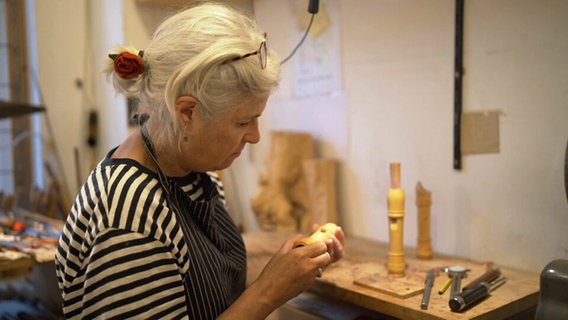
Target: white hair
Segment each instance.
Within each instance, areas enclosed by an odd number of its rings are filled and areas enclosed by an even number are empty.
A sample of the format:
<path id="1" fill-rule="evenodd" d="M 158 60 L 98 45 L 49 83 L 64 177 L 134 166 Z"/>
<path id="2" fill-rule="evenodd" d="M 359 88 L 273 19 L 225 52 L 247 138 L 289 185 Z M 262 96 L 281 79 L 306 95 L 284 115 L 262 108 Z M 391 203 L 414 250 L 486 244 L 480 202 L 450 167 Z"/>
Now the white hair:
<path id="1" fill-rule="evenodd" d="M 247 99 L 271 93 L 278 85 L 280 78 L 280 63 L 274 52 L 269 49 L 266 68 L 262 69 L 258 55 L 225 63 L 233 58 L 258 50 L 263 39 L 264 35 L 252 18 L 226 5 L 209 2 L 190 7 L 168 18 L 157 28 L 149 45 L 143 50 L 144 73 L 131 79 L 125 79 L 118 76 L 113 67 L 113 61 L 109 58 L 106 70 L 118 92 L 128 97 L 137 99 L 144 108 L 149 110 L 151 118 L 160 122 L 154 135 L 154 143 L 158 146 L 171 141 L 179 128 L 175 115 L 175 100 L 181 96 L 192 96 L 200 102 L 202 111 L 206 119 L 212 120 L 230 108 L 242 105 Z M 134 48 L 116 47 L 111 53 L 119 53 L 126 50 L 133 52 Z"/>

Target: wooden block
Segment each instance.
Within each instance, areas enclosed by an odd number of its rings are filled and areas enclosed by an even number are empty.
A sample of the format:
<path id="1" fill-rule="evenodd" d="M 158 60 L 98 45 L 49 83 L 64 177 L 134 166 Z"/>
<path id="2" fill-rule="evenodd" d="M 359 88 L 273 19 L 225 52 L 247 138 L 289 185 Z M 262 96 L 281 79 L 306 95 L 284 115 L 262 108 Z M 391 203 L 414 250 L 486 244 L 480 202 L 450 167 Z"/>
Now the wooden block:
<path id="1" fill-rule="evenodd" d="M 390 276 L 385 276 L 378 274 L 373 274 L 373 275 L 354 280 L 354 284 L 360 285 L 395 297 L 403 298 L 403 299 L 417 295 L 424 291 L 424 284 L 413 281 L 409 281 L 404 279 Z"/>

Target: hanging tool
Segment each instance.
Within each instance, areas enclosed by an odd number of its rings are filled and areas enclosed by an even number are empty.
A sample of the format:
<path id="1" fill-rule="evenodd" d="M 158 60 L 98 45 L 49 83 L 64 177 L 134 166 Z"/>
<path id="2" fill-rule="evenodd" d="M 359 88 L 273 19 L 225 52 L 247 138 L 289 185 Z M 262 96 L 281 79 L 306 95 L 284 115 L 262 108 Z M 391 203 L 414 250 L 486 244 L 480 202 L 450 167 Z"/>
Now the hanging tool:
<path id="1" fill-rule="evenodd" d="M 425 287 L 423 297 L 421 303 L 421 309 L 425 310 L 428 308 L 429 300 L 431 293 L 431 289 L 433 285 L 435 277 L 435 274 L 433 270 L 429 270 L 431 271 L 428 271 L 427 276 L 425 280 Z"/>
<path id="2" fill-rule="evenodd" d="M 501 285 L 506 281 L 506 278 L 499 278 L 489 283 L 485 282 L 481 282 L 455 296 L 450 299 L 449 303 L 450 309 L 454 312 L 458 312 L 462 310 L 473 303 L 488 295 L 492 291 Z"/>
<path id="3" fill-rule="evenodd" d="M 463 46 L 464 36 L 463 32 L 464 24 L 464 0 L 456 0 L 455 13 L 455 45 L 454 68 L 454 103 L 453 126 L 454 130 L 453 135 L 454 139 L 453 152 L 453 168 L 458 171 L 462 169 L 461 135 L 461 119 L 462 115 L 463 77 L 464 73 L 463 60 Z"/>

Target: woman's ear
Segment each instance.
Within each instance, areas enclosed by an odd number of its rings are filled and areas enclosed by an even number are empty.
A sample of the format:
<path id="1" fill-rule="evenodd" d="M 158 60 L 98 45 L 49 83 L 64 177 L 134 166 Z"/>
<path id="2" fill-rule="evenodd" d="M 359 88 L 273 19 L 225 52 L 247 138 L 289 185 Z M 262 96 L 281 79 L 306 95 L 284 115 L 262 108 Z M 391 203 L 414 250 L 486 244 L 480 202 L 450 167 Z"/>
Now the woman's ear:
<path id="1" fill-rule="evenodd" d="M 191 96 L 182 96 L 178 98 L 177 97 L 175 107 L 176 115 L 182 124 L 189 125 L 190 122 L 195 119 L 198 106 L 198 100 Z"/>

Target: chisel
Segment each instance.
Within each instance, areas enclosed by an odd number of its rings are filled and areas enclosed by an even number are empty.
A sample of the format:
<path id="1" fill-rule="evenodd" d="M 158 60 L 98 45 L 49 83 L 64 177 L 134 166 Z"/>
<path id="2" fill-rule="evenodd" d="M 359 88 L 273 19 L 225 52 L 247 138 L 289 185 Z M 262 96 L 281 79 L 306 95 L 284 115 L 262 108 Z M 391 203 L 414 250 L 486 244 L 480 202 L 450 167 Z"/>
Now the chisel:
<path id="1" fill-rule="evenodd" d="M 490 269 L 489 269 L 483 274 L 469 283 L 464 287 L 463 287 L 462 291 L 470 290 L 476 286 L 481 282 L 490 283 L 500 277 L 501 273 L 499 268 L 493 269 L 494 268 Z"/>
<path id="2" fill-rule="evenodd" d="M 481 282 L 467 290 L 463 291 L 457 295 L 451 298 L 449 302 L 450 309 L 455 312 L 458 312 L 487 295 L 496 288 L 505 282 L 507 278 L 499 278 L 489 283 L 485 282 Z"/>
<path id="3" fill-rule="evenodd" d="M 431 289 L 433 285 L 435 277 L 435 275 L 434 271 L 430 270 L 427 274 L 427 276 L 425 282 L 425 287 L 423 296 L 421 304 L 421 309 L 425 310 L 428 308 L 429 300 L 431 293 Z"/>

